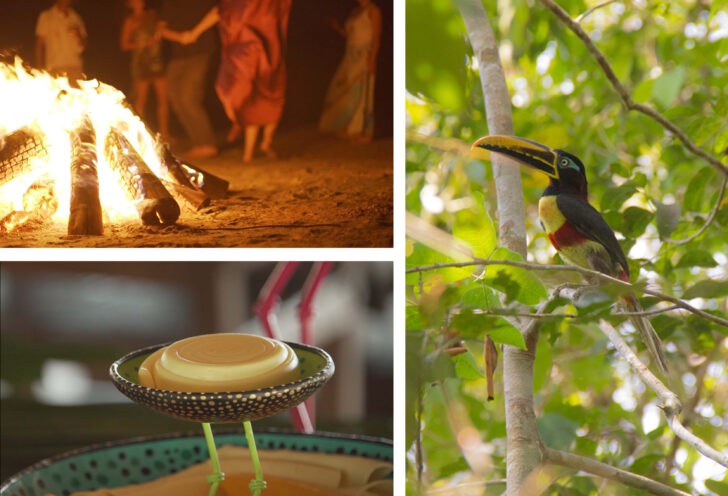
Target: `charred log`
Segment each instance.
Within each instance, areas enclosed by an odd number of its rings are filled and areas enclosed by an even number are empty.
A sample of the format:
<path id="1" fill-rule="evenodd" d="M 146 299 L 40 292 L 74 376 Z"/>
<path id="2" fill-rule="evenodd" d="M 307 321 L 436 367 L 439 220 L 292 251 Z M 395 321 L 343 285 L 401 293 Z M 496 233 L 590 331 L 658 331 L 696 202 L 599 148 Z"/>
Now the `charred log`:
<path id="1" fill-rule="evenodd" d="M 144 225 L 174 224 L 180 215 L 179 206 L 169 192 L 149 168 L 140 155 L 123 135 L 116 130 L 112 129 L 107 136 L 104 146 L 105 155 L 109 165 L 116 175 L 125 190 L 134 203 Z"/>
<path id="2" fill-rule="evenodd" d="M 225 198 L 229 187 L 229 182 L 191 164 L 180 160 L 172 154 L 167 145 L 165 145 L 163 151 L 162 162 L 176 181 L 184 181 L 207 194 L 211 199 Z"/>
<path id="3" fill-rule="evenodd" d="M 168 185 L 172 191 L 176 193 L 179 197 L 182 197 L 189 206 L 196 211 L 209 205 L 210 199 L 201 189 L 191 182 L 181 165 L 179 161 L 171 152 L 168 147 L 164 145 L 161 163 L 166 175 L 169 179 Z"/>
<path id="4" fill-rule="evenodd" d="M 22 129 L 14 132 L 0 140 L 0 186 L 10 182 L 16 178 L 26 174 L 33 173 L 43 161 L 47 160 L 48 154 L 43 136 L 32 132 L 26 129 Z"/>
<path id="5" fill-rule="evenodd" d="M 198 211 L 203 208 L 209 206 L 210 202 L 210 198 L 203 192 L 190 186 L 181 185 L 176 182 L 166 180 L 162 180 L 162 182 L 165 186 L 177 199 L 183 201 L 191 210 Z"/>
<path id="6" fill-rule="evenodd" d="M 97 165 L 96 134 L 89 115 L 84 115 L 79 125 L 70 133 L 71 151 L 71 187 L 70 210 L 68 222 L 68 235 L 101 235 L 103 231 L 103 215 L 99 195 L 99 185 Z"/>

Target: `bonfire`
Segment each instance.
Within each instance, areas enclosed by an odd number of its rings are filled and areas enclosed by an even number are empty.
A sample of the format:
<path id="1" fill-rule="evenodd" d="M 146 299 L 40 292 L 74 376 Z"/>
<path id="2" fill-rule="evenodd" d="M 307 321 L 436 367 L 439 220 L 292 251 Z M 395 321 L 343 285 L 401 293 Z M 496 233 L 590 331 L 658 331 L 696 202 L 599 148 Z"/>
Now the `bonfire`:
<path id="1" fill-rule="evenodd" d="M 174 156 L 167 145 L 151 132 L 129 106 L 123 93 L 110 85 L 94 80 L 77 81 L 72 86 L 66 77 L 54 77 L 45 72 L 29 68 L 17 57 L 11 62 L 0 61 L 0 142 L 0 232 L 38 228 L 49 222 L 67 222 L 69 235 L 102 235 L 104 225 L 138 217 L 145 226 L 174 225 L 180 214 L 180 204 L 196 211 L 209 204 L 210 199 L 225 196 L 228 182 Z"/>

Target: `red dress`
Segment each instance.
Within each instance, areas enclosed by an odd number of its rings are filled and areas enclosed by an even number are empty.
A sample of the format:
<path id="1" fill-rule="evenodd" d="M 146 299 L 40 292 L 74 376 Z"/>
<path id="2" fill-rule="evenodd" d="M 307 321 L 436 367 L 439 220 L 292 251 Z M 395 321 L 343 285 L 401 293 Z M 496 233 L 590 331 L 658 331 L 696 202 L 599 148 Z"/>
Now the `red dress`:
<path id="1" fill-rule="evenodd" d="M 240 125 L 263 125 L 276 122 L 280 119 L 285 99 L 286 70 L 285 63 L 285 49 L 291 0 L 221 0 L 219 4 L 219 24 L 222 46 L 222 58 L 216 82 L 216 90 L 229 118 Z"/>

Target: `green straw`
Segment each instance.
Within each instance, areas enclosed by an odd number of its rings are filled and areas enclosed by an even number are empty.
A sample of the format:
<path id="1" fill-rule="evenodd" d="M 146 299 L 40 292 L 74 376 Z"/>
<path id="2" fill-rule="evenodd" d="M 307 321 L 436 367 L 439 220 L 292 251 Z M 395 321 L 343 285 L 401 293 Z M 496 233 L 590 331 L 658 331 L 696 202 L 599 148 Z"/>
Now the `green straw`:
<path id="1" fill-rule="evenodd" d="M 221 471 L 211 427 L 209 423 L 202 423 L 202 425 L 210 456 L 213 468 L 213 474 L 208 475 L 206 479 L 211 485 L 208 496 L 215 496 L 220 483 L 224 480 L 224 475 Z"/>
<path id="2" fill-rule="evenodd" d="M 262 470 L 253 433 L 252 426 L 250 421 L 243 421 L 247 442 L 254 468 L 256 479 L 251 481 L 249 488 L 254 496 L 260 496 L 262 491 L 267 488 L 267 484 L 263 479 Z"/>

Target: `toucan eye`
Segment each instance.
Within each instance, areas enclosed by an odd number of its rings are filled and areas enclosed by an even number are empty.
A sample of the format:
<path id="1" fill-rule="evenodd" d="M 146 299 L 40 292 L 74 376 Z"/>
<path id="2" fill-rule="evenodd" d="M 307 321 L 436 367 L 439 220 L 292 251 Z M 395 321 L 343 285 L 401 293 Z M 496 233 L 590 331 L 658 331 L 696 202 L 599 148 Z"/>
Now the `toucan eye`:
<path id="1" fill-rule="evenodd" d="M 564 158 L 563 157 L 560 161 L 560 165 L 564 166 L 568 166 L 569 164 L 569 163 L 568 159 Z"/>

